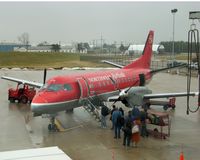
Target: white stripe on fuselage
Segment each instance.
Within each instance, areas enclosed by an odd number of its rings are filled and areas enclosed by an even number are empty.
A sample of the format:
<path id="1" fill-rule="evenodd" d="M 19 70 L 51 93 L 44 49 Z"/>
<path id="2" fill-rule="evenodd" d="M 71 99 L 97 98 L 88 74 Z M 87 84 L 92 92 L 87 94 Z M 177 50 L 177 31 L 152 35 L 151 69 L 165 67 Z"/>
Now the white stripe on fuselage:
<path id="1" fill-rule="evenodd" d="M 79 103 L 79 100 L 81 99 L 73 99 L 75 100 L 70 100 L 61 102 L 47 103 L 31 103 L 31 110 L 36 113 L 41 113 L 43 114 L 48 113 L 57 112 L 69 109 L 79 107 L 83 105 Z M 119 92 L 117 89 L 116 91 L 108 92 L 100 94 L 97 95 L 100 96 L 105 96 L 104 102 L 105 101 L 106 101 L 108 97 L 119 94 Z M 93 96 L 90 97 L 93 98 L 97 96 L 95 95 Z M 89 97 L 84 98 L 86 99 Z"/>

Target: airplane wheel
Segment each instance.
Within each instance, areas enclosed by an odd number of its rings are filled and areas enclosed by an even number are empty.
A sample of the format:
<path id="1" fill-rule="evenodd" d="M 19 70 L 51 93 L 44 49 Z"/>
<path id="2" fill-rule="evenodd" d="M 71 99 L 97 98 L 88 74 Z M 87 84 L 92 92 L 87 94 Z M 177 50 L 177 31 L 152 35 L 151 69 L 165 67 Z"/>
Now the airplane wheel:
<path id="1" fill-rule="evenodd" d="M 174 104 L 172 107 L 173 111 L 174 110 L 176 106 Z"/>
<path id="2" fill-rule="evenodd" d="M 168 105 L 164 105 L 163 108 L 165 111 L 170 107 Z"/>
<path id="3" fill-rule="evenodd" d="M 53 124 L 49 124 L 48 126 L 48 130 L 51 131 L 55 131 L 55 126 Z"/>
<path id="4" fill-rule="evenodd" d="M 20 102 L 23 102 L 21 103 L 26 104 L 28 102 L 28 98 L 26 96 L 22 96 L 20 100 Z"/>
<path id="5" fill-rule="evenodd" d="M 158 129 L 156 128 L 154 128 L 153 132 L 153 136 L 157 138 L 159 134 Z"/>
<path id="6" fill-rule="evenodd" d="M 73 113 L 73 109 L 74 111 L 73 107 L 72 109 L 69 109 L 65 110 L 65 113 Z"/>
<path id="7" fill-rule="evenodd" d="M 50 123 L 48 126 L 48 130 L 51 131 L 52 129 L 52 125 Z"/>
<path id="8" fill-rule="evenodd" d="M 57 124 L 49 124 L 48 127 L 49 132 L 50 131 L 57 132 L 59 131 L 56 125 Z"/>
<path id="9" fill-rule="evenodd" d="M 15 99 L 13 98 L 9 98 L 10 103 L 14 103 L 15 101 Z"/>

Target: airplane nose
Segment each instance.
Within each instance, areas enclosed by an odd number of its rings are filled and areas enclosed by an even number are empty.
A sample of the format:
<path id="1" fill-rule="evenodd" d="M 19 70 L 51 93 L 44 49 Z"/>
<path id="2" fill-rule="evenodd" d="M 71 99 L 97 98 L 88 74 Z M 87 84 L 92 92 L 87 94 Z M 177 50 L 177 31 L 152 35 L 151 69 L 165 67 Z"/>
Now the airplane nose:
<path id="1" fill-rule="evenodd" d="M 36 103 L 41 104 L 48 103 L 47 99 L 44 99 L 46 98 L 42 95 L 39 94 L 37 95 L 33 98 L 32 103 Z"/>
<path id="2" fill-rule="evenodd" d="M 34 112 L 39 112 L 41 110 L 39 105 L 35 103 L 32 102 L 31 105 L 31 111 Z"/>
<path id="3" fill-rule="evenodd" d="M 43 97 L 39 95 L 36 95 L 33 99 L 31 104 L 31 108 L 32 112 L 37 113 L 41 113 L 42 112 L 45 105 L 46 104 L 49 102 Z"/>

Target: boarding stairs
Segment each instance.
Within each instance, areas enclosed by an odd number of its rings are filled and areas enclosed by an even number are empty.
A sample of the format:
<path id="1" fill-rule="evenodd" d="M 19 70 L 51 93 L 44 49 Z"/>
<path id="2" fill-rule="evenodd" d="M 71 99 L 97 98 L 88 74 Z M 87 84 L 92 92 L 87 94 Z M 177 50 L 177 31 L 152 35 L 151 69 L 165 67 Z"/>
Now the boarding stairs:
<path id="1" fill-rule="evenodd" d="M 94 116 L 97 121 L 100 121 L 101 117 L 100 116 L 101 114 L 100 113 L 101 109 L 100 106 L 98 106 L 92 103 L 92 99 L 93 98 L 89 97 L 88 98 L 83 100 L 82 98 L 82 103 L 85 110 L 90 114 Z"/>

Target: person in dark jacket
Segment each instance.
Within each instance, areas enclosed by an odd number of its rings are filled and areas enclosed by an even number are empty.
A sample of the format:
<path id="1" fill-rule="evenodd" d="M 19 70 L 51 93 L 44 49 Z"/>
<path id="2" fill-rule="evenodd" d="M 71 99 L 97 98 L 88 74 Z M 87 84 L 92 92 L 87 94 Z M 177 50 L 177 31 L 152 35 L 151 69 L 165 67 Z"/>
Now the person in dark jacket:
<path id="1" fill-rule="evenodd" d="M 109 113 L 109 110 L 104 104 L 101 109 L 101 126 L 102 128 L 106 128 L 107 126 L 106 121 L 106 117 Z"/>
<path id="2" fill-rule="evenodd" d="M 138 107 L 134 106 L 136 107 L 133 107 L 132 111 L 132 115 L 134 119 L 134 120 L 140 118 L 140 109 L 139 111 Z"/>
<path id="3" fill-rule="evenodd" d="M 123 145 L 126 146 L 130 146 L 130 144 L 132 133 L 132 122 L 128 120 L 125 124 L 125 125 L 122 129 L 124 133 L 123 141 Z"/>
<path id="4" fill-rule="evenodd" d="M 116 110 L 116 106 L 114 104 L 113 106 L 113 110 L 112 108 L 110 115 L 111 113 L 110 120 L 112 121 L 112 125 L 111 129 L 115 128 L 114 127 L 114 124 L 112 120 L 112 115 L 115 110 Z"/>
<path id="5" fill-rule="evenodd" d="M 125 125 L 128 121 L 132 123 L 134 120 L 132 115 L 132 111 L 128 111 L 128 114 L 125 118 Z"/>
<path id="6" fill-rule="evenodd" d="M 119 110 L 122 114 L 123 117 L 124 115 L 124 111 L 120 106 Z"/>
<path id="7" fill-rule="evenodd" d="M 143 109 L 145 110 L 141 111 L 140 117 L 141 121 L 141 136 L 143 137 L 147 136 L 145 137 L 148 137 L 148 133 L 146 125 L 146 121 L 148 116 L 147 113 L 147 109 Z"/>

